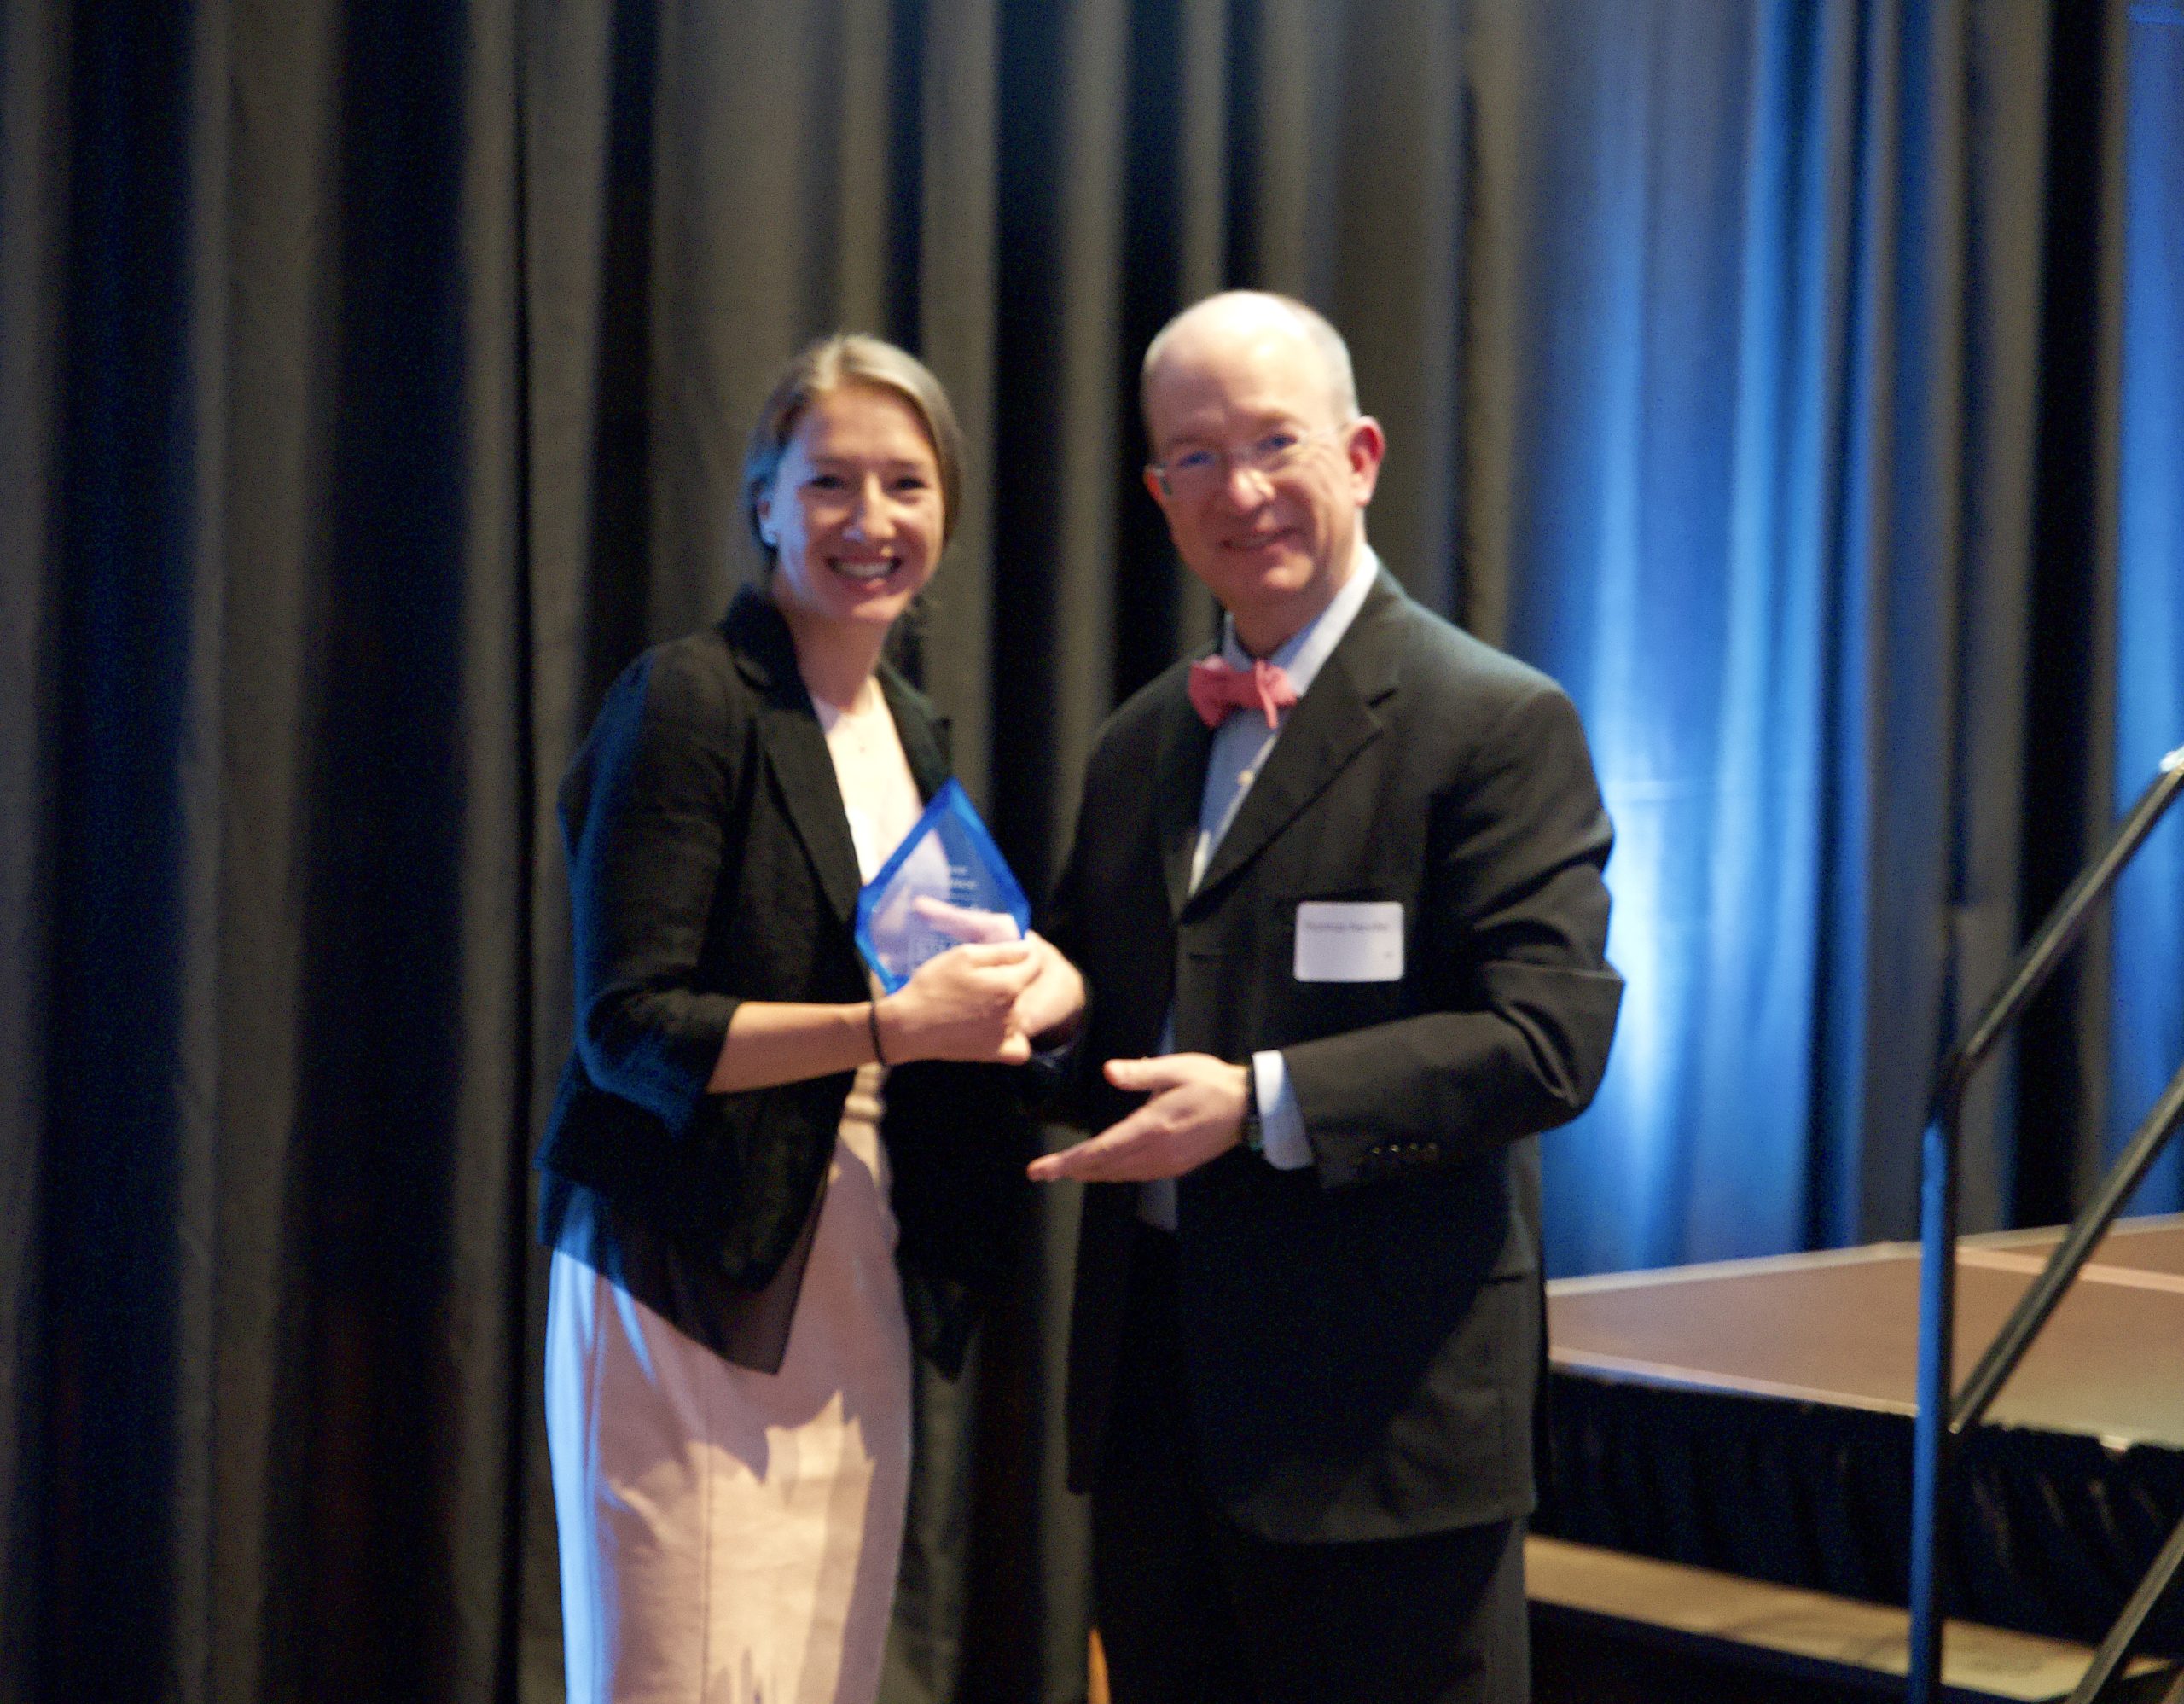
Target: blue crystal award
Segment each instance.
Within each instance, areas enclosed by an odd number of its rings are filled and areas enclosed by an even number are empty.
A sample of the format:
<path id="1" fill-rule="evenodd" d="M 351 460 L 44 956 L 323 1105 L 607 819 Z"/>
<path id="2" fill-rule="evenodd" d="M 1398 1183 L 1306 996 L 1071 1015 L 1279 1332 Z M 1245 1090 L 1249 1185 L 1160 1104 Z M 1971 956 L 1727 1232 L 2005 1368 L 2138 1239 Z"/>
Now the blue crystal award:
<path id="1" fill-rule="evenodd" d="M 1020 940 L 1028 930 L 1031 912 L 1023 891 L 960 783 L 951 776 L 939 789 L 910 831 L 857 899 L 855 938 L 860 951 L 889 993 L 900 989 L 921 964 L 959 944 Z"/>

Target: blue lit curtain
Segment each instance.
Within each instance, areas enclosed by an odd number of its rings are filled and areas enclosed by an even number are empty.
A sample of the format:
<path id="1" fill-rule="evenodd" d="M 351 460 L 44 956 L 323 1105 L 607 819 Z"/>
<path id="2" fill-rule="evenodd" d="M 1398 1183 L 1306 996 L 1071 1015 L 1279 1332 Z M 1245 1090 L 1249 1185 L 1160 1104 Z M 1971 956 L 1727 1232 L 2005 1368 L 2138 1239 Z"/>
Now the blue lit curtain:
<path id="1" fill-rule="evenodd" d="M 2115 805 L 2184 730 L 2178 714 L 2176 234 L 2180 108 L 2174 29 L 2135 20 L 2125 572 L 2114 565 L 2114 214 L 2112 47 L 2120 9 L 2024 3 L 1717 6 L 1664 3 L 1620 9 L 1481 9 L 1475 90 L 1484 206 L 1514 209 L 1494 334 L 1514 376 L 1489 404 L 1511 444 L 1505 515 L 1507 643 L 1565 681 L 1584 712 L 1618 829 L 1612 953 L 1631 982 L 1616 1052 L 1598 1105 L 1548 1144 L 1549 1243 L 1557 1270 L 1580 1271 L 1750 1254 L 1907 1234 L 1914 1223 L 1917 1140 L 1933 1064 Z M 2180 1052 L 2175 830 L 2085 958 L 2114 971 L 2114 1024 L 2062 988 L 1980 1085 L 1966 1122 L 1966 1213 L 1972 1226 L 2066 1214 L 2119 1108 L 2149 1099 Z"/>
<path id="2" fill-rule="evenodd" d="M 1851 257 L 1844 200 L 1849 32 L 1801 16 L 1665 5 L 1618 10 L 1598 32 L 1540 20 L 1538 52 L 1565 68 L 1536 89 L 1528 127 L 1547 183 L 1525 262 L 1538 285 L 1513 341 L 1524 365 L 1512 509 L 1510 643 L 1563 679 L 1583 710 L 1619 839 L 1610 873 L 1618 905 L 1611 952 L 1630 984 L 1609 1076 L 1595 1112 L 1548 1142 L 1550 1246 L 1560 1270 L 1595 1270 L 1800 1245 L 1804 1237 L 1820 984 L 1831 596 L 1828 554 Z"/>
<path id="3" fill-rule="evenodd" d="M 2122 376 L 2123 413 L 2116 759 L 2117 809 L 2125 808 L 2166 753 L 2184 748 L 2184 329 L 2178 315 L 2184 300 L 2184 5 L 2147 3 L 2132 6 L 2129 38 L 2129 98 Z M 2110 1146 L 2120 1145 L 2184 1058 L 2184 823 L 2171 816 L 2123 880 L 2117 901 Z M 2175 1139 L 2134 1206 L 2142 1212 L 2184 1207 L 2184 1158 Z"/>

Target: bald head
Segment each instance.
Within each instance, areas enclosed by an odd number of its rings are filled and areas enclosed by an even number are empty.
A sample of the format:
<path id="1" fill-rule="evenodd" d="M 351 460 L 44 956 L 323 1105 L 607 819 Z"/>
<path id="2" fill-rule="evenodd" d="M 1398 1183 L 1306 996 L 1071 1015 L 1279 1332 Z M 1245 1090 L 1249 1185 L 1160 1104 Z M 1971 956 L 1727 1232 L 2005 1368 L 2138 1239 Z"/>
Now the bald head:
<path id="1" fill-rule="evenodd" d="M 1176 315 L 1149 343 L 1141 368 L 1141 406 L 1147 410 L 1152 391 L 1165 367 L 1270 339 L 1294 343 L 1308 353 L 1316 371 L 1323 377 L 1332 422 L 1347 422 L 1359 415 L 1353 369 L 1346 344 L 1333 326 L 1316 311 L 1292 297 L 1269 292 L 1235 289 L 1205 298 Z"/>

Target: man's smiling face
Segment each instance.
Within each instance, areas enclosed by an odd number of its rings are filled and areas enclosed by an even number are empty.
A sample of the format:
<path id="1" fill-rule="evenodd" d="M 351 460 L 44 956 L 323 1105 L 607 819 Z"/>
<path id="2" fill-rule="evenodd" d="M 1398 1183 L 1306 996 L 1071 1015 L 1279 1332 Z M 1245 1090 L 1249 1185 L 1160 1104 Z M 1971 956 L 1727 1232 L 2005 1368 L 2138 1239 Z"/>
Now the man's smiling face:
<path id="1" fill-rule="evenodd" d="M 1373 492 L 1385 445 L 1378 424 L 1363 416 L 1339 419 L 1326 361 L 1304 330 L 1287 317 L 1240 303 L 1225 310 L 1219 302 L 1174 328 L 1146 381 L 1144 404 L 1154 463 L 1146 475 L 1180 555 L 1230 612 L 1246 646 L 1262 655 L 1323 610 L 1354 568 L 1362 535 L 1361 515 Z"/>

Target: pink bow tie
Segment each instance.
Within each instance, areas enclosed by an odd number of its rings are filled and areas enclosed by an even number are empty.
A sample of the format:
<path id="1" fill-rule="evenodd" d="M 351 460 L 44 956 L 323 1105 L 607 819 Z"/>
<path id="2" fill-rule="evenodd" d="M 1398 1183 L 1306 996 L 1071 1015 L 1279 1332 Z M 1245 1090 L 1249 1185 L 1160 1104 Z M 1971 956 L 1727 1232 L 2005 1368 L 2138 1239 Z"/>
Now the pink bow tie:
<path id="1" fill-rule="evenodd" d="M 1263 660 L 1256 660 L 1249 670 L 1235 669 L 1217 654 L 1194 663 L 1188 676 L 1188 693 L 1194 709 L 1209 727 L 1218 728 L 1234 709 L 1262 709 L 1269 730 L 1279 727 L 1279 712 L 1294 705 L 1298 699 L 1286 671 Z"/>

